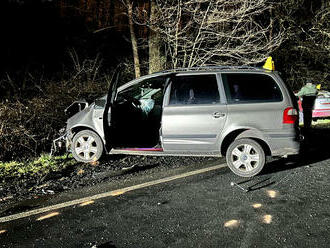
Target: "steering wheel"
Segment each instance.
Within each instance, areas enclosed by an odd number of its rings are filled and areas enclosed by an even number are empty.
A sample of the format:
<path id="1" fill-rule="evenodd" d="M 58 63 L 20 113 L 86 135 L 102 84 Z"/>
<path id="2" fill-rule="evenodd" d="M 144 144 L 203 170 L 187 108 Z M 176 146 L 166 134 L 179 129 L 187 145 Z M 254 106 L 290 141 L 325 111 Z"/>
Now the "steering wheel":
<path id="1" fill-rule="evenodd" d="M 141 102 L 133 97 L 130 99 L 132 105 L 136 108 L 139 108 L 141 104 Z"/>
<path id="2" fill-rule="evenodd" d="M 133 97 L 126 96 L 123 98 L 126 102 L 130 102 L 133 107 L 138 108 L 140 107 L 141 103 L 140 101 Z"/>

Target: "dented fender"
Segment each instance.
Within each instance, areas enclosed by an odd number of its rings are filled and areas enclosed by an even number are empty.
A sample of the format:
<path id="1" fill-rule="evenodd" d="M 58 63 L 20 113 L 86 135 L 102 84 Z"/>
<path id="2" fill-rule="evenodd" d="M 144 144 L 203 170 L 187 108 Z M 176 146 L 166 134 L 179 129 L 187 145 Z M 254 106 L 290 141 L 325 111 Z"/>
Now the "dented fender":
<path id="1" fill-rule="evenodd" d="M 99 135 L 103 142 L 105 144 L 105 140 L 103 126 L 103 116 L 104 108 L 101 108 L 95 107 L 95 104 L 91 104 L 90 106 L 79 112 L 70 118 L 68 119 L 66 129 L 67 135 L 67 139 L 71 142 L 74 135 L 74 130 L 78 128 L 85 129 L 90 129 L 92 130 Z"/>

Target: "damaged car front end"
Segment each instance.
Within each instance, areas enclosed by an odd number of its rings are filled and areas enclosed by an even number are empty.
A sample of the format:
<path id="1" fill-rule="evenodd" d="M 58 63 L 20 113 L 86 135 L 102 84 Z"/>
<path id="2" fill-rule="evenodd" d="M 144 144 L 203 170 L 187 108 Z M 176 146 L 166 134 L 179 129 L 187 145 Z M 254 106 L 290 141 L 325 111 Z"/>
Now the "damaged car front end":
<path id="1" fill-rule="evenodd" d="M 107 129 L 110 125 L 110 119 L 111 113 L 110 106 L 115 96 L 118 79 L 119 77 L 120 67 L 119 65 L 111 80 L 109 89 L 107 94 L 95 100 L 93 103 L 89 104 L 84 100 L 75 102 L 68 107 L 65 111 L 69 118 L 66 123 L 65 133 L 60 137 L 54 140 L 52 150 L 56 151 L 59 146 L 63 146 L 63 142 L 65 143 L 66 151 L 71 153 L 76 160 L 85 163 L 98 160 L 106 149 L 106 135 Z"/>
<path id="2" fill-rule="evenodd" d="M 85 100 L 81 100 L 73 102 L 69 107 L 64 110 L 65 114 L 69 117 L 66 123 L 66 127 L 62 128 L 59 132 L 59 137 L 53 140 L 52 145 L 51 151 L 51 155 L 52 155 L 60 151 L 66 150 L 66 152 L 72 152 L 71 143 L 72 145 L 74 135 L 78 132 L 82 130 L 89 129 L 99 134 L 103 134 L 103 113 L 106 100 L 106 96 L 105 96 L 98 99 L 90 105 Z"/>
<path id="3" fill-rule="evenodd" d="M 91 156 L 97 152 L 95 149 L 102 149 L 96 146 L 95 142 L 96 138 L 99 142 L 101 139 L 102 145 L 105 141 L 104 138 L 103 121 L 103 117 L 104 109 L 106 101 L 106 96 L 103 96 L 82 110 L 72 116 L 67 120 L 66 133 L 66 148 L 68 152 L 74 152 L 80 157 L 80 161 L 84 162 L 85 158 L 87 161 L 87 157 Z M 80 137 L 80 138 L 76 143 L 78 142 L 75 152 L 71 145 L 75 143 L 74 138 L 76 134 L 83 131 L 87 132 L 84 136 Z M 88 130 L 89 131 L 100 137 L 93 137 L 88 134 Z M 79 155 L 80 153 L 83 157 Z"/>

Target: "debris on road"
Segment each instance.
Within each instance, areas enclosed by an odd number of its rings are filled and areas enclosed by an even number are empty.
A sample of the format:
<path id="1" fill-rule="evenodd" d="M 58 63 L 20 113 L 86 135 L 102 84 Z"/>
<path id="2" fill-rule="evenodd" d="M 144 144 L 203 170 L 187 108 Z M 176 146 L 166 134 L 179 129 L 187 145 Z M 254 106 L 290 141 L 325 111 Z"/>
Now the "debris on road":
<path id="1" fill-rule="evenodd" d="M 244 188 L 238 184 L 234 182 L 231 182 L 230 184 L 233 188 L 233 186 L 237 186 L 238 188 L 242 190 L 246 193 L 250 191 L 249 190 Z"/>

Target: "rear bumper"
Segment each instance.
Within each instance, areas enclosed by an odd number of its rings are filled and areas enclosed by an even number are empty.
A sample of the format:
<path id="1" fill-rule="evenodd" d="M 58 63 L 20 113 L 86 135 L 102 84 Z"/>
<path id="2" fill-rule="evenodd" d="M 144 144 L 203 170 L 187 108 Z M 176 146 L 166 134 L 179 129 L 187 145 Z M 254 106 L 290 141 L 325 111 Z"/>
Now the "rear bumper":
<path id="1" fill-rule="evenodd" d="M 292 141 L 290 142 L 284 140 L 280 140 L 282 141 L 273 142 L 272 155 L 272 156 L 281 157 L 286 157 L 290 155 L 294 155 L 299 154 L 300 150 L 300 142 L 294 141 L 293 143 Z"/>
<path id="2" fill-rule="evenodd" d="M 317 110 L 313 110 L 313 114 L 312 117 L 315 118 L 330 118 L 330 109 L 319 109 Z"/>
<path id="3" fill-rule="evenodd" d="M 273 156 L 286 157 L 290 155 L 294 155 L 299 154 L 301 145 L 301 141 L 305 138 L 299 133 L 293 136 L 281 137 L 282 136 L 276 137 L 272 137 L 269 139 L 269 143 L 271 150 L 272 157 Z"/>

